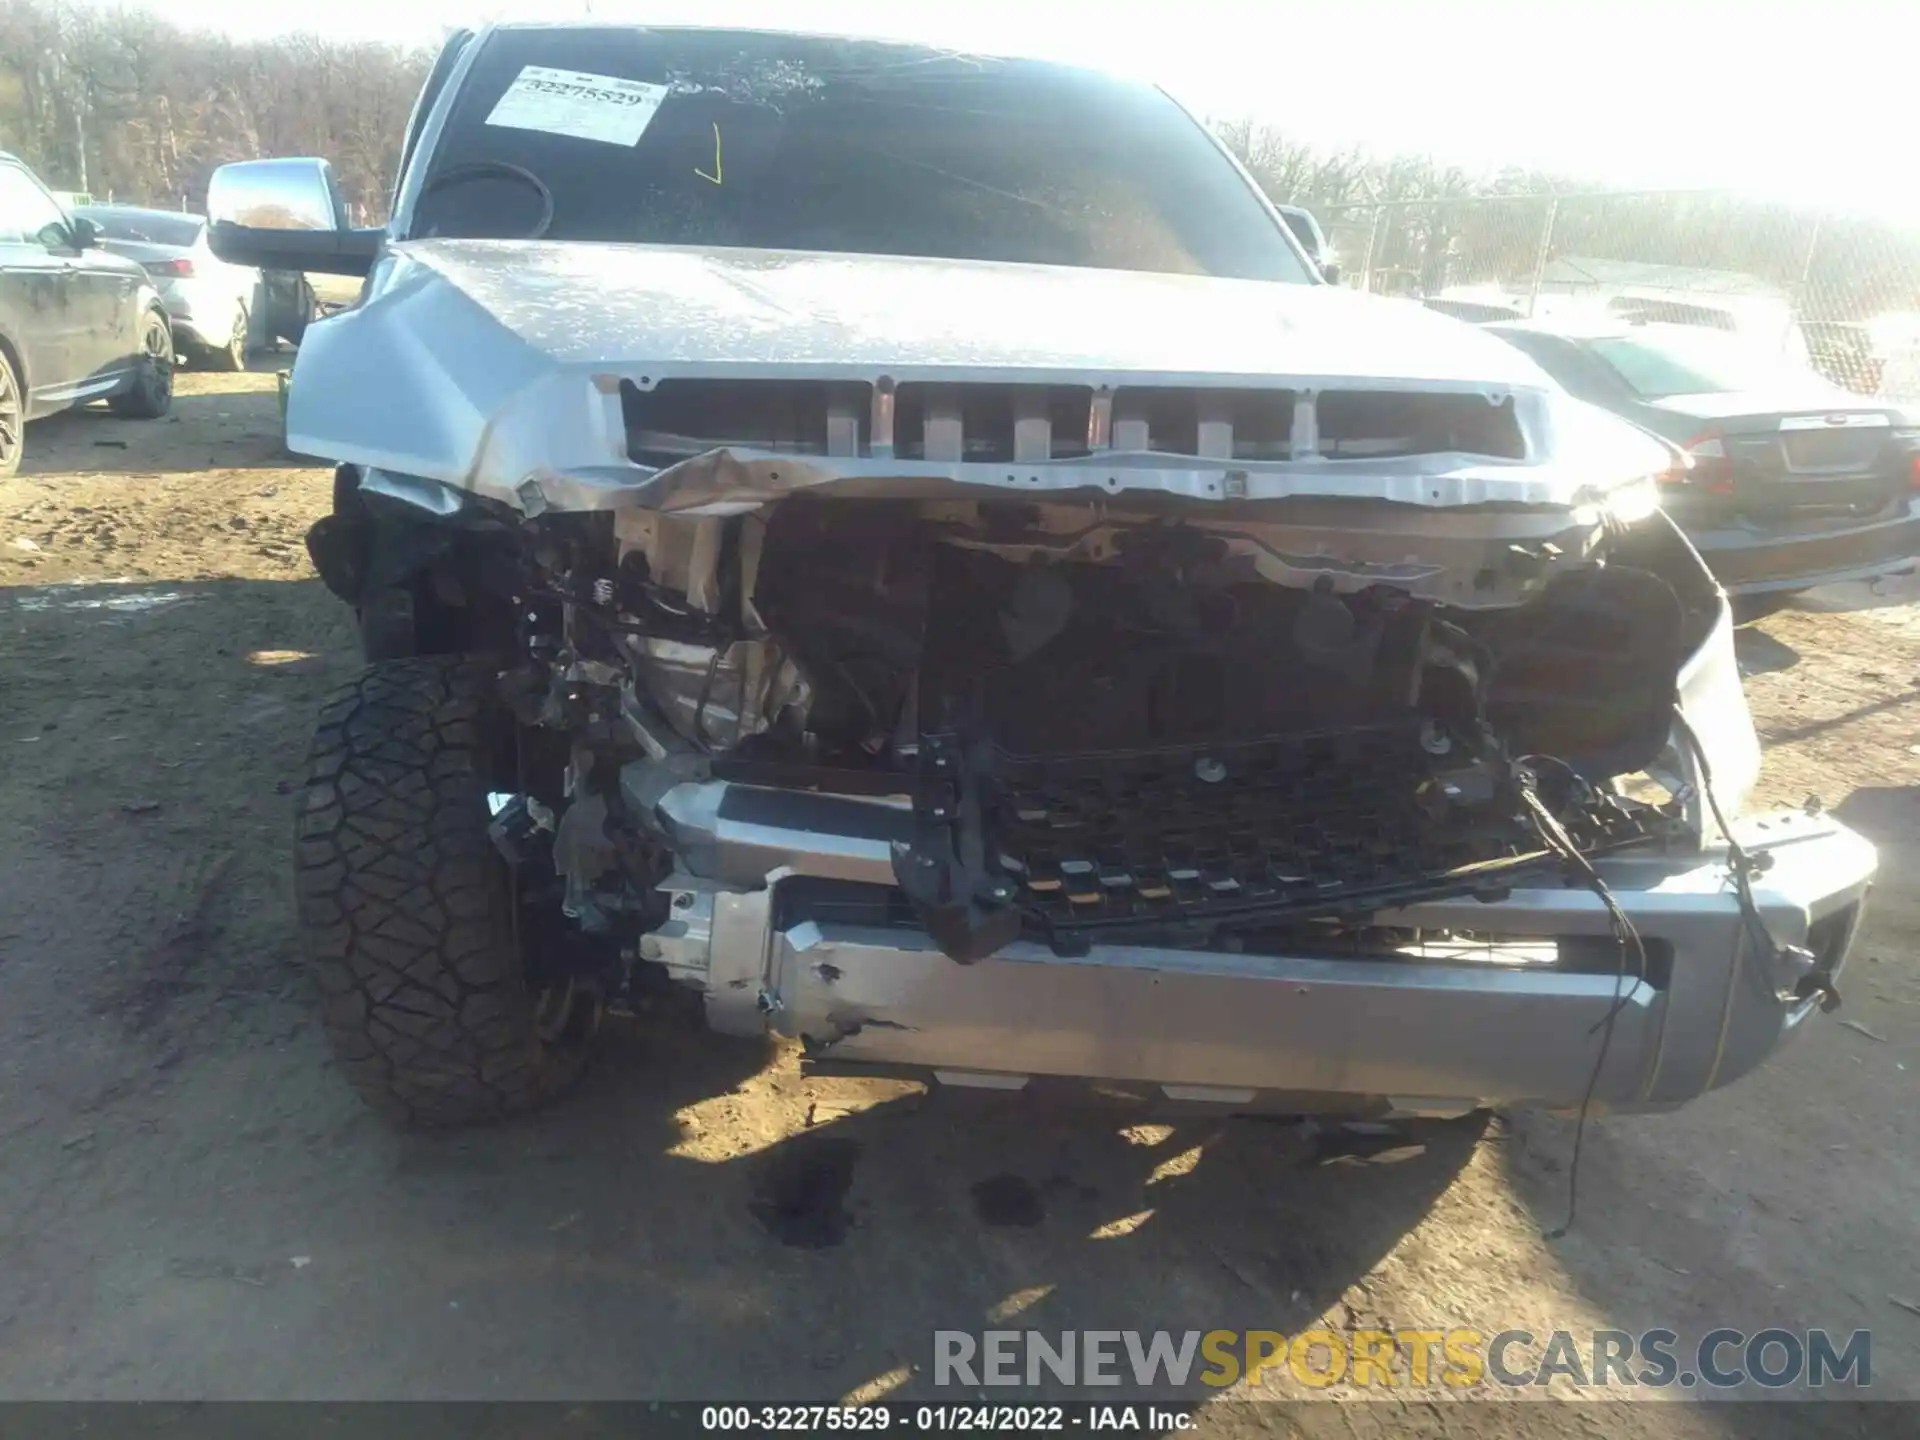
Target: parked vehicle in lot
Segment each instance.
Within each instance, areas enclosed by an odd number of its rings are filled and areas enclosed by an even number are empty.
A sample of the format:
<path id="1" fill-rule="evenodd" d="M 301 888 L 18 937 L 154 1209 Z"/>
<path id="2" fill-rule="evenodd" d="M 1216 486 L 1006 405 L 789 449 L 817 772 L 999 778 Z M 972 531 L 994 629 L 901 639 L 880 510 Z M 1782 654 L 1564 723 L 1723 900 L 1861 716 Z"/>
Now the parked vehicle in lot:
<path id="1" fill-rule="evenodd" d="M 1791 592 L 1834 581 L 1867 578 L 1911 569 L 1920 553 L 1920 413 L 1849 393 L 1819 375 L 1730 337 L 1689 326 L 1596 324 L 1576 325 L 1547 322 L 1495 324 L 1486 328 L 1525 352 L 1574 395 L 1603 407 L 1682 447 L 1692 464 L 1667 476 L 1663 502 L 1730 593 L 1742 597 Z"/>
<path id="2" fill-rule="evenodd" d="M 87 205 L 74 212 L 93 223 L 102 247 L 139 262 L 152 278 L 170 315 L 177 349 L 197 363 L 228 371 L 244 369 L 248 355 L 282 337 L 297 343 L 314 311 L 311 290 L 302 275 L 264 274 L 258 268 L 232 265 L 220 260 L 207 245 L 205 216 L 117 205 Z"/>
<path id="3" fill-rule="evenodd" d="M 346 230 L 328 167 L 314 160 L 236 164 L 213 178 L 214 250 L 237 263 L 369 276 L 361 303 L 310 328 L 287 399 L 292 446 L 338 461 L 334 507 L 307 539 L 323 582 L 356 611 L 369 667 L 323 710 L 296 824 L 299 913 L 342 1068 L 375 1105 L 410 1122 L 463 1122 L 532 1107 L 564 1089 L 589 1057 L 600 1011 L 655 983 L 698 993 L 715 1029 L 797 1037 L 808 1069 L 1010 1089 L 1062 1076 L 1220 1107 L 1359 1115 L 1455 1113 L 1494 1102 L 1669 1107 L 1738 1077 L 1829 1003 L 1876 864 L 1870 845 L 1824 814 L 1737 815 L 1759 763 L 1721 591 L 1655 501 L 1669 447 L 1569 395 L 1509 345 L 1442 316 L 1324 285 L 1269 203 L 1200 125 L 1159 91 L 1056 65 L 821 37 L 587 25 L 499 26 L 448 41 L 407 129 L 391 226 Z"/>
<path id="4" fill-rule="evenodd" d="M 171 403 L 173 352 L 168 318 L 153 284 L 138 264 L 100 247 L 92 222 L 69 216 L 23 162 L 0 151 L 0 478 L 14 473 L 22 459 L 27 421 L 95 399 L 105 399 L 118 415 L 151 419 L 165 413 Z"/>

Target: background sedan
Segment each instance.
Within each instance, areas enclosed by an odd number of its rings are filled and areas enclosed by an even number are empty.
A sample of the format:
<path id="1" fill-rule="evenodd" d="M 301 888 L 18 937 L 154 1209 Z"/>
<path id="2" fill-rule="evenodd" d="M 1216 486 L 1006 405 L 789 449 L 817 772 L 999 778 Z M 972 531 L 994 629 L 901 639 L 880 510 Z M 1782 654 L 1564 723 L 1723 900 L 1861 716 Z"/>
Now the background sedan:
<path id="1" fill-rule="evenodd" d="M 93 223 L 102 247 L 139 262 L 151 276 L 168 310 L 178 351 L 195 362 L 226 370 L 243 369 L 249 352 L 266 347 L 282 337 L 297 343 L 312 312 L 313 297 L 302 276 L 270 274 L 220 261 L 207 246 L 207 219 L 194 214 L 109 205 L 86 205 L 73 212 Z"/>
<path id="2" fill-rule="evenodd" d="M 1728 593 L 1741 597 L 1783 595 L 1833 581 L 1868 578 L 1912 569 L 1920 547 L 1920 416 L 1896 404 L 1855 394 L 1750 339 L 1687 325 L 1515 322 L 1484 327 L 1525 352 L 1572 394 L 1620 415 L 1683 448 L 1691 464 L 1667 477 L 1666 508 L 1685 529 Z"/>

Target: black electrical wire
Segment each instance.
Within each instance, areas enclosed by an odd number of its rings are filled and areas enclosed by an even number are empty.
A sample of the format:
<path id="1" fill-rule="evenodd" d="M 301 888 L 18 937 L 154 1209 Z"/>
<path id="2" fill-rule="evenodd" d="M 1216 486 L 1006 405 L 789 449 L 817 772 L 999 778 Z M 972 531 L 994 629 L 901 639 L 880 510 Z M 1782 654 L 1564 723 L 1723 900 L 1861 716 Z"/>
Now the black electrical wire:
<path id="1" fill-rule="evenodd" d="M 1538 804 L 1538 796 L 1532 787 L 1523 785 L 1523 798 L 1527 799 L 1538 832 L 1543 821 L 1554 830 L 1554 837 L 1542 837 L 1552 851 L 1563 858 L 1578 871 L 1582 880 L 1594 891 L 1608 911 L 1611 930 L 1618 944 L 1632 944 L 1637 955 L 1636 983 L 1644 981 L 1647 967 L 1644 945 L 1628 917 L 1590 860 L 1555 817 Z M 1551 764 L 1561 770 L 1579 789 L 1582 798 L 1589 801 L 1611 799 L 1596 791 L 1581 773 L 1567 762 L 1555 756 L 1527 755 L 1515 762 L 1516 766 L 1530 768 L 1537 763 Z M 1590 1035 L 1614 1019 L 1625 1008 L 1632 992 L 1617 987 L 1614 1001 L 1607 1015 L 1590 1029 Z"/>
<path id="2" fill-rule="evenodd" d="M 1648 973 L 1644 942 L 1602 876 L 1537 793 L 1535 776 L 1525 763 L 1517 763 L 1515 773 L 1520 799 L 1543 843 L 1570 866 L 1595 893 L 1607 911 L 1616 949 L 1616 967 L 1613 1004 L 1589 1034 L 1598 1029 L 1602 1038 L 1579 1107 L 1568 1177 L 1568 1202 L 1564 1224 L 1544 1233 L 1547 1240 L 1561 1239 L 1571 1230 L 1576 1218 L 1579 1169 L 1584 1149 L 1584 1137 L 1593 1099 L 1610 1050 L 1617 1019 L 1631 993 L 1627 987 L 1627 958 L 1630 948 L 1635 957 L 1635 990 Z M 1572 768 L 1556 760 L 1575 780 L 1580 778 Z M 1526 757 L 1530 761 L 1549 757 Z"/>
<path id="3" fill-rule="evenodd" d="M 1609 1049 L 1615 1021 L 1629 993 L 1624 990 L 1626 953 L 1630 942 L 1636 953 L 1640 980 L 1646 973 L 1645 945 L 1602 878 L 1537 795 L 1525 764 L 1541 759 L 1560 766 L 1577 779 L 1572 768 L 1551 757 L 1528 757 L 1517 763 L 1521 798 L 1545 844 L 1565 857 L 1606 905 L 1615 935 L 1619 964 L 1616 974 L 1615 1002 L 1601 1023 L 1604 1028 L 1601 1045 L 1581 1103 L 1569 1171 L 1567 1216 L 1563 1225 L 1544 1234 L 1550 1240 L 1561 1238 L 1571 1230 L 1576 1215 L 1578 1174 L 1590 1104 Z M 1778 950 L 1752 893 L 1751 877 L 1766 867 L 1737 840 L 1714 791 L 1711 766 L 1701 740 L 1678 705 L 1674 711 L 1675 724 L 1695 758 L 1702 795 L 1726 845 L 1739 908 L 1750 936 L 1768 953 Z"/>
<path id="4" fill-rule="evenodd" d="M 1768 930 L 1752 892 L 1752 875 L 1765 871 L 1765 864 L 1746 850 L 1735 837 L 1714 791 L 1711 767 L 1702 742 L 1680 708 L 1675 706 L 1675 722 L 1694 756 L 1699 772 L 1700 787 L 1710 811 L 1726 843 L 1737 900 L 1749 937 L 1757 943 L 1763 954 L 1775 954 L 1780 947 Z"/>

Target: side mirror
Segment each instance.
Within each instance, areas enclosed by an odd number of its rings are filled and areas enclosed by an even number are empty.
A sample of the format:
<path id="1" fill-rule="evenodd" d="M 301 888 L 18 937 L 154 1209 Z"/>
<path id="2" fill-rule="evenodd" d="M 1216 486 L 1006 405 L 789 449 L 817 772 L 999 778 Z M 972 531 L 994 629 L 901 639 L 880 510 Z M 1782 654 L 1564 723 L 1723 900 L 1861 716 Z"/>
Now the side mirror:
<path id="1" fill-rule="evenodd" d="M 95 247 L 99 241 L 99 229 L 95 223 L 84 217 L 69 217 L 69 231 L 74 248 L 78 250 L 83 250 Z"/>
<path id="2" fill-rule="evenodd" d="M 1329 259 L 1322 262 L 1320 268 L 1323 279 L 1330 285 L 1338 285 L 1342 283 L 1343 270 L 1337 261 Z"/>
<path id="3" fill-rule="evenodd" d="M 225 262 L 269 270 L 286 270 L 366 276 L 385 236 L 382 229 L 353 229 L 346 224 L 346 212 L 330 164 L 319 158 L 292 158 L 231 163 L 215 170 L 208 187 L 209 247 Z"/>

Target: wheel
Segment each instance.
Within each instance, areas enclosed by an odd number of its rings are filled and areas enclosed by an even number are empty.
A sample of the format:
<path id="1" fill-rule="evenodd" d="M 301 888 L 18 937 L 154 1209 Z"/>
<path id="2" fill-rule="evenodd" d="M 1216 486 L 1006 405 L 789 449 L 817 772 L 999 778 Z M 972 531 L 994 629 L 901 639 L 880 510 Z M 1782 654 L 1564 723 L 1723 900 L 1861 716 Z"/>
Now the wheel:
<path id="1" fill-rule="evenodd" d="M 24 450 L 25 403 L 22 385 L 7 352 L 0 348 L 0 480 L 17 473 Z"/>
<path id="2" fill-rule="evenodd" d="M 245 306 L 239 306 L 226 343 L 223 347 L 207 349 L 205 356 L 211 368 L 218 371 L 235 372 L 245 370 L 248 350 L 249 320 Z"/>
<path id="3" fill-rule="evenodd" d="M 174 356 L 170 324 L 164 312 L 154 307 L 143 317 L 135 378 L 129 389 L 111 398 L 109 405 L 114 413 L 125 418 L 156 419 L 165 415 L 170 407 L 173 391 Z"/>
<path id="4" fill-rule="evenodd" d="M 372 1107 L 402 1124 L 432 1126 L 474 1123 L 529 1111 L 561 1094 L 579 1076 L 592 1050 L 599 1014 L 597 996 L 572 984 L 539 986 L 530 979 L 522 939 L 532 925 L 518 901 L 512 872 L 490 838 L 487 795 L 505 767 L 496 760 L 511 721 L 491 697 L 492 669 L 468 657 L 421 657 L 375 664 L 325 704 L 311 750 L 296 820 L 296 888 L 300 927 L 322 992 L 324 1025 L 343 1071 Z"/>

